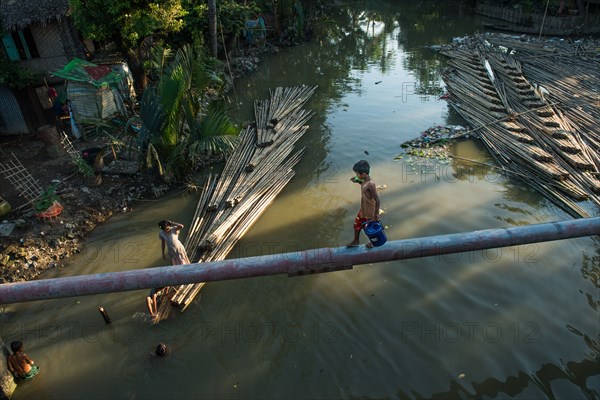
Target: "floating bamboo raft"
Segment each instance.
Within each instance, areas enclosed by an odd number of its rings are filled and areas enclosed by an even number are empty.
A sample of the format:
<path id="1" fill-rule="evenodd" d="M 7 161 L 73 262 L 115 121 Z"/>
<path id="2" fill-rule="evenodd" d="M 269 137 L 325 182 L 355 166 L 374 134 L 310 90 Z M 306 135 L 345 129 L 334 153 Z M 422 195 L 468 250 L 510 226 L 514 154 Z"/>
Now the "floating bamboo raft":
<path id="1" fill-rule="evenodd" d="M 449 58 L 448 66 L 442 74 L 450 95 L 450 103 L 479 133 L 480 137 L 498 163 L 505 169 L 539 191 L 574 217 L 586 217 L 590 215 L 575 202 L 588 200 L 600 207 L 599 155 L 600 131 L 597 122 L 600 118 L 600 104 L 597 91 L 600 86 L 600 60 L 597 53 L 598 43 L 590 45 L 583 42 L 568 45 L 561 41 L 555 48 L 550 42 L 525 41 L 505 35 L 486 34 L 473 36 L 466 41 L 443 48 L 440 52 Z"/>
<path id="2" fill-rule="evenodd" d="M 239 144 L 227 161 L 220 176 L 210 175 L 205 183 L 184 244 L 192 261 L 201 262 L 223 260 L 238 241 L 281 192 L 294 175 L 293 168 L 301 158 L 304 149 L 296 150 L 294 145 L 308 129 L 306 123 L 313 114 L 301 108 L 313 94 L 317 87 L 300 86 L 288 88 L 278 88 L 270 92 L 270 100 L 255 101 L 255 126 L 250 126 L 242 132 Z M 170 300 L 170 305 L 177 307 L 183 311 L 188 307 L 205 283 L 180 285 Z M 168 314 L 169 310 L 161 310 L 161 314 Z"/>

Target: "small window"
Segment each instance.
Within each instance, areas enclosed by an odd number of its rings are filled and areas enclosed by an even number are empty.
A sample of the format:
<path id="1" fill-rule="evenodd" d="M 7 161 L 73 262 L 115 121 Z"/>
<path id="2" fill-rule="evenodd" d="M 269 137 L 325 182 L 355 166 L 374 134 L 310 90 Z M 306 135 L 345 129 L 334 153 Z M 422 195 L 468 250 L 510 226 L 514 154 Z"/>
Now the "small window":
<path id="1" fill-rule="evenodd" d="M 29 51 L 30 57 L 31 58 L 40 58 L 40 56 L 36 45 L 32 34 L 30 29 L 27 28 L 22 31 L 22 34 L 25 40 L 25 42 Z"/>
<path id="2" fill-rule="evenodd" d="M 11 34 L 6 34 L 5 36 L 4 34 L 2 41 L 4 49 L 6 55 L 10 61 L 19 61 L 20 59 L 19 52 L 13 39 Z"/>
<path id="3" fill-rule="evenodd" d="M 22 31 L 16 31 L 11 34 L 13 41 L 14 42 L 21 60 L 26 60 L 30 58 L 31 57 L 27 57 L 26 46 L 26 45 L 22 39 L 21 41 L 22 35 Z"/>
<path id="4" fill-rule="evenodd" d="M 5 35 L 2 39 L 2 44 L 3 42 L 5 52 L 11 61 L 28 60 L 34 58 L 39 58 L 40 56 L 32 34 L 29 28 L 24 28 L 26 29 L 16 31 Z"/>

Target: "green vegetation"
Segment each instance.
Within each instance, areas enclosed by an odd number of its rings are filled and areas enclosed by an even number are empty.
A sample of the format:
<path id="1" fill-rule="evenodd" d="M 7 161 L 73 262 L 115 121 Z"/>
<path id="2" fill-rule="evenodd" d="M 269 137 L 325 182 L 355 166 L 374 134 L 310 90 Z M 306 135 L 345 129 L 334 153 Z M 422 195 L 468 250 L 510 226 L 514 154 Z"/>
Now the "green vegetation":
<path id="1" fill-rule="evenodd" d="M 200 163 L 211 156 L 222 156 L 232 150 L 237 141 L 238 127 L 229 118 L 223 105 L 217 101 L 209 101 L 206 94 L 210 91 L 219 91 L 223 82 L 212 72 L 207 63 L 209 59 L 201 49 L 184 46 L 170 59 L 170 51 L 157 49 L 153 53 L 156 57 L 153 62 L 153 75 L 158 76 L 158 82 L 148 87 L 144 93 L 140 107 L 141 130 L 138 136 L 138 147 L 144 151 L 147 164 L 158 166 L 160 172 L 167 171 L 170 175 L 165 175 L 165 179 L 186 179 Z"/>
<path id="2" fill-rule="evenodd" d="M 269 33 L 284 36 L 284 42 L 298 42 L 306 36 L 311 13 L 329 0 L 76 0 L 69 0 L 75 25 L 82 35 L 103 45 L 113 43 L 118 51 L 126 57 L 136 83 L 142 94 L 137 115 L 124 116 L 123 120 L 95 121 L 96 131 L 107 133 L 115 144 L 137 152 L 147 168 L 155 168 L 165 180 L 185 181 L 190 179 L 194 172 L 209 160 L 220 159 L 234 149 L 240 129 L 228 116 L 224 103 L 218 100 L 224 84 L 217 74 L 225 69 L 217 57 L 219 48 L 230 51 L 236 46 L 244 45 L 238 38 L 244 34 L 246 21 L 256 19 L 260 16 L 269 21 Z M 85 175 L 83 163 L 77 162 L 78 170 Z M 204 44 L 210 42 L 210 50 Z"/>
<path id="3" fill-rule="evenodd" d="M 255 19 L 262 11 L 254 1 L 248 1 L 243 4 L 234 0 L 223 0 L 219 2 L 216 12 L 218 24 L 217 29 L 217 41 L 221 43 L 221 34 L 227 43 L 234 43 L 243 32 L 244 27 L 247 20 Z M 185 25 L 181 31 L 171 36 L 174 44 L 181 45 L 188 43 L 196 45 L 200 45 L 203 43 L 210 43 L 209 30 L 209 11 L 207 2 L 204 0 L 185 0 L 184 4 L 187 13 L 184 19 Z"/>
<path id="4" fill-rule="evenodd" d="M 36 212 L 42 212 L 47 210 L 53 203 L 59 199 L 58 195 L 56 195 L 56 190 L 57 184 L 51 185 L 46 188 L 46 189 L 42 194 L 37 202 L 35 203 L 34 208 Z"/>
<path id="5" fill-rule="evenodd" d="M 104 44 L 111 42 L 115 44 L 117 50 L 126 56 L 137 84 L 143 90 L 146 84 L 145 71 L 141 66 L 147 62 L 149 45 L 162 41 L 169 47 L 176 48 L 186 45 L 198 46 L 210 42 L 210 55 L 217 57 L 217 45 L 228 49 L 237 42 L 237 38 L 243 33 L 246 21 L 257 18 L 260 14 L 267 17 L 275 23 L 270 29 L 277 35 L 294 38 L 294 42 L 302 39 L 308 29 L 308 15 L 330 0 L 260 0 L 256 1 L 222 0 L 218 1 L 188 0 L 69 0 L 75 26 L 85 37 Z"/>
<path id="6" fill-rule="evenodd" d="M 188 12 L 182 7 L 182 0 L 69 0 L 75 25 L 84 37 L 101 42 L 113 41 L 120 52 L 128 58 L 130 67 L 139 85 L 143 88 L 145 83 L 143 71 L 141 66 L 143 61 L 143 43 L 145 39 L 152 37 L 159 37 L 181 30 L 184 24 L 183 18 Z"/>
<path id="7" fill-rule="evenodd" d="M 82 157 L 79 157 L 74 161 L 78 171 L 80 173 L 85 177 L 89 177 L 94 175 L 93 167 L 89 165 Z"/>
<path id="8" fill-rule="evenodd" d="M 0 57 L 0 86 L 7 87 L 11 89 L 23 89 L 40 80 L 39 74 L 37 74 L 23 67 L 17 63 L 12 62 L 7 59 Z"/>

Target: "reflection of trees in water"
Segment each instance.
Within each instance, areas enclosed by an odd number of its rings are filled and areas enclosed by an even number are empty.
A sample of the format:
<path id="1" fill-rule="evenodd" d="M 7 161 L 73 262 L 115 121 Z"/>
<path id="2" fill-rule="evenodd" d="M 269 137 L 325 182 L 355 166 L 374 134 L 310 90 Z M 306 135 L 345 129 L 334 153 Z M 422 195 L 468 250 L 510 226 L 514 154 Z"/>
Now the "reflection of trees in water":
<path id="1" fill-rule="evenodd" d="M 512 217 L 496 217 L 501 221 L 514 226 L 522 226 L 531 224 L 531 218 L 534 214 L 526 209 L 515 205 L 524 203 L 537 210 L 548 204 L 540 193 L 529 187 L 522 182 L 513 178 L 506 177 L 501 183 L 505 190 L 502 197 L 508 202 L 496 203 L 495 206 L 502 210 L 508 211 L 507 215 L 513 216 L 519 214 L 525 217 L 523 220 L 517 220 Z"/>
<path id="2" fill-rule="evenodd" d="M 387 1 L 356 1 L 341 7 L 341 11 L 336 20 L 336 24 L 322 24 L 319 36 L 322 41 L 334 39 L 337 49 L 331 49 L 348 58 L 344 60 L 339 58 L 331 59 L 334 63 L 347 61 L 353 69 L 366 70 L 369 65 L 378 65 L 383 73 L 393 68 L 398 49 L 390 46 L 392 35 L 397 39 L 401 48 L 406 54 L 404 61 L 405 67 L 415 75 L 414 90 L 419 95 L 438 95 L 442 92 L 439 69 L 442 58 L 428 47 L 435 44 L 446 44 L 453 35 L 463 35 L 471 23 L 469 19 L 458 19 L 462 9 L 455 4 L 462 2 L 437 2 L 433 1 L 403 2 L 389 0 Z M 373 28 L 376 21 L 383 29 L 378 35 L 373 35 Z"/>
<path id="3" fill-rule="evenodd" d="M 518 179 L 508 176 L 503 185 L 506 189 L 503 195 L 505 199 L 516 202 L 524 203 L 533 208 L 538 209 L 547 204 L 544 199 L 544 196 Z"/>
<path id="4" fill-rule="evenodd" d="M 449 381 L 450 390 L 443 392 L 433 393 L 428 398 L 439 399 L 474 398 L 474 399 L 515 397 L 523 393 L 530 385 L 534 385 L 550 399 L 560 398 L 559 394 L 553 392 L 552 385 L 559 386 L 562 381 L 569 381 L 581 390 L 582 398 L 591 399 L 597 399 L 599 395 L 597 385 L 593 385 L 597 380 L 589 378 L 599 374 L 600 363 L 597 358 L 593 360 L 585 359 L 579 362 L 571 361 L 557 365 L 550 363 L 545 364 L 538 370 L 529 374 L 521 371 L 502 380 L 491 378 L 486 379 L 481 382 L 470 382 L 467 386 L 456 380 Z M 414 391 L 409 394 L 399 389 L 398 398 L 427 398 Z M 587 385 L 591 382 L 591 388 Z M 468 385 L 472 386 L 471 390 Z"/>
<path id="5" fill-rule="evenodd" d="M 600 289 L 600 241 L 597 236 L 592 238 L 595 243 L 595 254 L 591 255 L 584 253 L 583 256 L 583 260 L 581 272 L 583 277 L 591 282 L 596 288 L 596 289 Z M 600 311 L 600 299 L 589 304 L 596 311 Z"/>
<path id="6" fill-rule="evenodd" d="M 444 2 L 423 1 L 419 2 L 402 2 L 401 11 L 396 14 L 396 20 L 400 27 L 398 32 L 397 39 L 406 53 L 404 61 L 405 68 L 413 72 L 416 79 L 415 86 L 415 93 L 423 95 L 438 95 L 442 93 L 440 70 L 441 65 L 445 61 L 443 57 L 431 50 L 430 46 L 435 45 L 447 44 L 453 36 L 461 36 L 473 30 L 472 18 L 461 17 L 462 9 L 458 2 Z"/>
<path id="7" fill-rule="evenodd" d="M 319 106 L 318 114 L 332 104 L 340 104 L 345 94 L 351 91 L 360 94 L 362 82 L 351 77 L 351 70 L 367 70 L 370 66 L 377 65 L 383 73 L 394 68 L 394 63 L 399 49 L 390 45 L 392 38 L 400 40 L 399 46 L 406 52 L 406 66 L 416 77 L 410 89 L 421 95 L 437 95 L 441 93 L 439 69 L 440 63 L 438 55 L 425 46 L 436 44 L 447 43 L 453 32 L 464 34 L 465 24 L 457 24 L 458 7 L 433 1 L 417 2 L 377 1 L 362 0 L 348 3 L 338 7 L 339 11 L 330 21 L 322 22 L 317 28 L 315 39 L 319 45 L 310 47 L 310 54 L 303 51 L 290 52 L 290 60 L 286 62 L 290 65 L 304 64 L 308 60 L 316 60 L 318 90 L 309 107 Z M 322 131 L 322 143 L 328 143 L 327 131 Z M 376 21 L 381 30 L 373 34 Z M 321 122 L 321 118 L 317 115 L 314 122 Z"/>

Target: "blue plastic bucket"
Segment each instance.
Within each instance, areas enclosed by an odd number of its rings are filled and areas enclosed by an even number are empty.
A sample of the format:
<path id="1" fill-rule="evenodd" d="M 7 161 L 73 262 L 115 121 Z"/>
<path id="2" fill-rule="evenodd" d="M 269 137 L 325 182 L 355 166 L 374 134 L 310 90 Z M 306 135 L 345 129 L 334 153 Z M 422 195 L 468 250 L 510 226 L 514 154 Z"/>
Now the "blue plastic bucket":
<path id="1" fill-rule="evenodd" d="M 386 234 L 385 236 L 384 228 L 380 221 L 369 221 L 363 224 L 363 228 L 365 233 L 373 245 L 374 246 L 380 246 L 386 243 L 387 239 Z"/>

